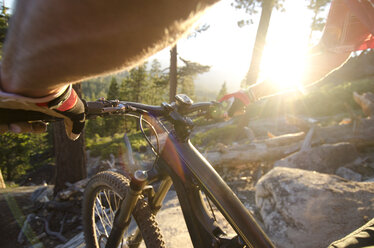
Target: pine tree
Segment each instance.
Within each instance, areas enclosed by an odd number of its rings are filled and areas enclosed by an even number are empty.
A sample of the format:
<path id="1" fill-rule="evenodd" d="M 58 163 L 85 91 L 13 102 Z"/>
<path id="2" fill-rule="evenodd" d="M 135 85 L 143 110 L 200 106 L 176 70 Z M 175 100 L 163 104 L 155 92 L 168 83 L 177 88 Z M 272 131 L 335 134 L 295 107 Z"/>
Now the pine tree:
<path id="1" fill-rule="evenodd" d="M 323 12 L 324 8 L 328 5 L 327 4 L 331 2 L 331 0 L 310 0 L 310 2 L 307 7 L 308 7 L 308 9 L 312 10 L 314 15 L 312 20 L 310 33 L 309 36 L 309 42 L 311 42 L 313 32 L 316 31 L 322 31 L 325 25 L 325 18 L 319 16 L 320 13 Z"/>
<path id="2" fill-rule="evenodd" d="M 112 77 L 109 88 L 107 96 L 107 99 L 112 100 L 119 99 L 120 95 L 119 90 L 119 86 L 115 77 Z"/>
<path id="3" fill-rule="evenodd" d="M 146 94 L 146 89 L 148 85 L 148 74 L 146 70 L 146 63 L 144 64 L 139 66 L 131 70 L 130 71 L 128 76 L 124 78 L 121 85 L 120 94 L 121 99 L 128 101 L 130 101 L 146 103 L 145 101 L 147 100 L 145 96 Z"/>
<path id="4" fill-rule="evenodd" d="M 127 76 L 123 79 L 120 88 L 120 98 L 127 101 L 138 102 L 147 104 L 149 100 L 149 96 L 147 92 L 149 88 L 149 75 L 146 69 L 146 63 L 131 70 Z M 138 122 L 134 123 L 134 119 L 129 119 L 129 117 L 126 121 L 126 128 L 129 129 L 135 128 L 135 124 L 138 128 Z"/>
<path id="5" fill-rule="evenodd" d="M 25 174 L 27 170 L 31 170 L 33 166 L 32 162 L 33 158 L 42 157 L 41 154 L 48 154 L 50 151 L 50 146 L 47 141 L 47 134 L 19 134 L 7 132 L 0 135 L 0 170 L 2 171 L 6 181 L 11 181 L 19 179 L 21 175 Z M 38 161 L 44 165 L 45 161 Z"/>
<path id="6" fill-rule="evenodd" d="M 5 7 L 3 3 L 3 6 L 1 6 L 0 23 L 0 54 L 1 56 L 3 44 L 5 40 L 6 33 L 9 25 L 10 14 L 8 12 L 8 8 Z"/>
<path id="7" fill-rule="evenodd" d="M 148 91 L 150 103 L 149 104 L 155 105 L 159 105 L 163 102 L 168 100 L 168 84 L 169 78 L 168 80 L 168 75 L 164 74 L 161 69 L 161 63 L 156 59 L 152 61 L 151 68 L 149 74 L 149 80 L 150 86 Z"/>
<path id="8" fill-rule="evenodd" d="M 185 65 L 183 67 L 179 67 L 178 70 L 178 83 L 179 81 L 178 89 L 178 93 L 183 93 L 188 95 L 192 98 L 194 98 L 195 94 L 194 85 L 194 78 L 199 74 L 201 74 L 209 71 L 210 70 L 210 66 L 201 65 L 201 64 L 194 62 L 189 61 L 182 58 L 180 58 Z"/>
<path id="9" fill-rule="evenodd" d="M 111 136 L 116 133 L 124 131 L 122 127 L 124 124 L 124 120 L 123 116 L 113 116 L 105 118 L 104 119 L 105 132 L 104 134 L 108 136 Z M 119 86 L 115 77 L 112 77 L 107 96 L 108 101 L 109 100 L 115 100 L 120 99 L 120 93 Z"/>
<path id="10" fill-rule="evenodd" d="M 195 97 L 195 90 L 193 77 L 190 75 L 183 77 L 178 88 L 178 93 L 186 94 L 187 95 L 192 99 L 196 98 Z"/>
<path id="11" fill-rule="evenodd" d="M 222 85 L 220 90 L 218 94 L 216 99 L 218 100 L 222 98 L 223 96 L 227 94 L 227 86 L 225 81 Z"/>

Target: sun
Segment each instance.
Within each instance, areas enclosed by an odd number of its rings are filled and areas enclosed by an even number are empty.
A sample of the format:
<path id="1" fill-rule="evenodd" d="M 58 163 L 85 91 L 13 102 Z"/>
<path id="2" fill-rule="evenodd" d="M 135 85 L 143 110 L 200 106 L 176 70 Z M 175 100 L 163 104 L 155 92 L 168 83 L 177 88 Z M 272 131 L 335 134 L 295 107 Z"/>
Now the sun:
<path id="1" fill-rule="evenodd" d="M 260 67 L 259 81 L 270 81 L 278 91 L 297 89 L 302 89 L 301 81 L 305 68 L 306 62 L 306 58 L 307 47 L 302 46 L 298 47 L 293 45 L 276 43 L 275 45 L 270 45 L 266 46 L 263 53 L 262 60 Z"/>
<path id="2" fill-rule="evenodd" d="M 278 91 L 293 89 L 302 89 L 302 85 L 301 82 L 306 66 L 308 51 L 312 44 L 310 33 L 310 14 L 302 1 L 291 1 L 286 7 L 286 13 L 273 13 L 273 14 L 269 29 L 265 47 L 263 52 L 258 82 L 266 81 L 270 81 Z"/>

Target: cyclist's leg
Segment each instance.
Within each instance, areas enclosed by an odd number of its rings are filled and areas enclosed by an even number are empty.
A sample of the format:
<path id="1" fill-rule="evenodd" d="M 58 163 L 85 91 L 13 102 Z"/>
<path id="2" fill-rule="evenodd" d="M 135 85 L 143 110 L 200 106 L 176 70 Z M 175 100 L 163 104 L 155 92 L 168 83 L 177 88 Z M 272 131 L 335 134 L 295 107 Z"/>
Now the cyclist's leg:
<path id="1" fill-rule="evenodd" d="M 371 220 L 363 226 L 341 239 L 330 244 L 328 248 L 355 248 L 370 247 L 374 247 L 374 218 Z"/>

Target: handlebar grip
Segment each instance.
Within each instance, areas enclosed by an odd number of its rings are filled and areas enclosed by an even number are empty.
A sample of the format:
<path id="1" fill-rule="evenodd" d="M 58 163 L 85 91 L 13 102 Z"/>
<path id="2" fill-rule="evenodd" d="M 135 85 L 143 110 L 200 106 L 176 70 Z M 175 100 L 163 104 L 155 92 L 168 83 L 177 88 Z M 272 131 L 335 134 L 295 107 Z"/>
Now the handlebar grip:
<path id="1" fill-rule="evenodd" d="M 48 115 L 40 112 L 34 111 L 23 110 L 13 109 L 6 109 L 0 108 L 0 124 L 7 124 L 19 122 L 35 121 L 39 120 L 48 122 L 53 121 L 59 120 L 59 118 Z"/>
<path id="2" fill-rule="evenodd" d="M 0 108 L 0 124 L 7 124 L 19 122 L 36 121 L 40 121 L 51 122 L 55 121 L 60 120 L 60 118 L 48 115 L 41 112 L 35 111 L 15 109 L 10 109 Z M 86 102 L 85 105 L 86 105 L 87 117 L 100 115 L 103 114 L 103 109 L 106 105 L 101 102 Z"/>
<path id="3" fill-rule="evenodd" d="M 41 121 L 50 122 L 60 120 L 60 118 L 48 115 L 41 112 L 35 111 L 15 109 L 10 109 L 0 108 L 0 124 L 7 124 L 19 122 L 36 121 Z M 93 116 L 102 114 L 102 110 L 104 106 L 104 104 L 100 102 L 88 102 L 84 105 L 86 105 L 87 116 L 93 115 Z"/>

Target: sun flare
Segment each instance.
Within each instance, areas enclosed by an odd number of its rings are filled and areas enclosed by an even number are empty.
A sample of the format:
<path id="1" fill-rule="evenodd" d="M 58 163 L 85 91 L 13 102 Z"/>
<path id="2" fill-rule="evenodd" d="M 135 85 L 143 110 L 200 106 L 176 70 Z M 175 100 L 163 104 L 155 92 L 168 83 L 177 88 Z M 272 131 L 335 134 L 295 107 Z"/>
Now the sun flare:
<path id="1" fill-rule="evenodd" d="M 306 47 L 295 47 L 294 44 L 285 44 L 281 44 L 277 43 L 276 45 L 269 45 L 265 47 L 262 59 L 260 73 L 259 78 L 260 82 L 265 80 L 273 83 L 275 87 L 279 90 L 300 89 L 302 88 L 301 81 L 305 67 L 306 61 Z"/>
<path id="2" fill-rule="evenodd" d="M 264 81 L 270 81 L 280 91 L 284 90 L 295 89 L 303 90 L 301 82 L 306 65 L 307 59 L 307 53 L 312 41 L 309 39 L 310 31 L 310 25 L 307 13 L 304 11 L 299 11 L 303 8 L 302 3 L 293 1 L 293 4 L 288 4 L 286 13 L 280 14 L 278 19 L 272 18 L 273 23 L 271 23 L 260 67 L 259 82 Z"/>

